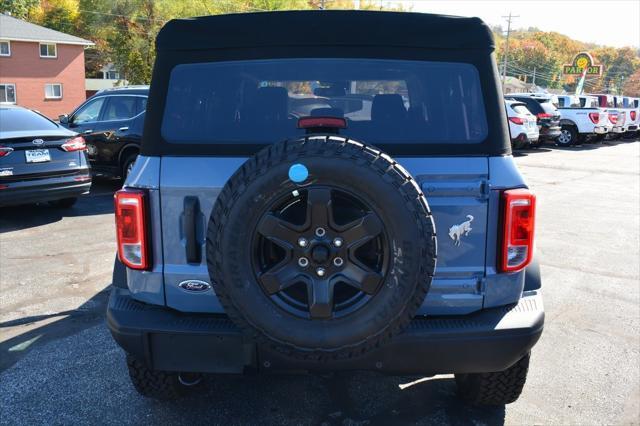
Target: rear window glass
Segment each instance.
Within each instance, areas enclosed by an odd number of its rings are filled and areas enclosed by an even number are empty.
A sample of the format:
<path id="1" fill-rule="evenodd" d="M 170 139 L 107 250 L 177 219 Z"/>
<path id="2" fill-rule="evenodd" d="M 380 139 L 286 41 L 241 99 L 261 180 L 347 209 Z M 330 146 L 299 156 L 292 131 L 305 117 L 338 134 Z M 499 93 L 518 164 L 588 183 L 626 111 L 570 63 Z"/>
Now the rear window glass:
<path id="1" fill-rule="evenodd" d="M 324 58 L 320 59 L 289 59 L 203 63 L 178 65 L 172 71 L 167 95 L 162 127 L 162 137 L 170 143 L 267 143 L 305 134 L 304 130 L 297 128 L 297 119 L 307 116 L 345 117 L 349 126 L 341 134 L 372 143 L 475 143 L 483 141 L 487 134 L 487 124 L 478 72 L 472 64 L 439 62 Z"/>
<path id="2" fill-rule="evenodd" d="M 512 99 L 522 102 L 526 104 L 528 109 L 531 113 L 536 114 L 543 112 L 542 108 L 538 102 L 532 98 L 526 97 L 520 97 L 515 96 L 509 98 Z"/>
<path id="3" fill-rule="evenodd" d="M 4 132 L 27 131 L 37 131 L 56 130 L 59 128 L 55 123 L 35 112 L 26 109 L 0 108 L 0 131 Z"/>
<path id="4" fill-rule="evenodd" d="M 517 105 L 512 105 L 512 108 L 516 113 L 521 114 L 530 114 L 530 112 L 526 106 L 527 105 L 521 104 L 515 104 Z"/>
<path id="5" fill-rule="evenodd" d="M 545 102 L 540 103 L 540 105 L 544 111 L 544 112 L 549 113 L 553 113 L 554 115 L 557 111 L 557 109 L 555 105 L 549 101 Z M 579 103 L 578 101 L 578 105 L 579 107 Z"/>

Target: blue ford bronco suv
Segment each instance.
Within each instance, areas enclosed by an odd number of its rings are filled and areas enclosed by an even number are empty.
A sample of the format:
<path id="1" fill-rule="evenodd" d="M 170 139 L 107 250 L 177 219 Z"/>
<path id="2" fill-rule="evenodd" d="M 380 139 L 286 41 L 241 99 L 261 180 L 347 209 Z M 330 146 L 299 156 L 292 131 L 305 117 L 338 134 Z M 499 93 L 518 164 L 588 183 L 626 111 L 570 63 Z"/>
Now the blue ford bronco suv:
<path id="1" fill-rule="evenodd" d="M 525 383 L 531 350 L 542 333 L 544 319 L 539 268 L 533 259 L 535 196 L 529 191 L 511 156 L 509 134 L 494 56 L 494 42 L 489 28 L 479 19 L 411 13 L 343 11 L 294 11 L 213 16 L 169 21 L 159 33 L 140 156 L 115 200 L 118 253 L 106 320 L 115 339 L 125 352 L 131 381 L 141 395 L 163 399 L 180 396 L 196 386 L 204 374 L 305 373 L 369 370 L 387 374 L 425 376 L 454 373 L 461 397 L 474 404 L 502 405 L 517 400 Z"/>

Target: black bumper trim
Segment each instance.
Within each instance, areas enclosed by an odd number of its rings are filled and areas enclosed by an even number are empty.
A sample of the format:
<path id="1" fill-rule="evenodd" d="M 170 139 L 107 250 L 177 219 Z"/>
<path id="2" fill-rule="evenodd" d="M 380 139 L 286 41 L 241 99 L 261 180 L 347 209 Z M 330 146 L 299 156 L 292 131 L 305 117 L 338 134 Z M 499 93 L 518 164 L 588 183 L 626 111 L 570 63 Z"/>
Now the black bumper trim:
<path id="1" fill-rule="evenodd" d="M 138 302 L 131 297 L 128 290 L 114 287 L 110 296 L 107 313 L 107 324 L 117 343 L 127 352 L 144 362 L 150 367 L 158 370 L 221 373 L 242 373 L 248 370 L 268 372 L 370 370 L 389 374 L 422 375 L 500 371 L 514 364 L 534 346 L 543 331 L 544 313 L 541 296 L 537 291 L 527 292 L 517 305 L 487 309 L 473 314 L 457 317 L 427 317 L 414 319 L 406 331 L 385 345 L 358 358 L 335 361 L 305 361 L 295 360 L 254 343 L 242 335 L 240 331 L 225 315 L 187 314 L 161 307 Z"/>
<path id="2" fill-rule="evenodd" d="M 5 206 L 44 202 L 77 197 L 89 193 L 91 186 L 91 181 L 79 182 L 71 180 L 70 182 L 63 182 L 50 185 L 41 185 L 35 180 L 33 186 L 25 186 L 8 189 L 0 190 L 0 206 Z"/>

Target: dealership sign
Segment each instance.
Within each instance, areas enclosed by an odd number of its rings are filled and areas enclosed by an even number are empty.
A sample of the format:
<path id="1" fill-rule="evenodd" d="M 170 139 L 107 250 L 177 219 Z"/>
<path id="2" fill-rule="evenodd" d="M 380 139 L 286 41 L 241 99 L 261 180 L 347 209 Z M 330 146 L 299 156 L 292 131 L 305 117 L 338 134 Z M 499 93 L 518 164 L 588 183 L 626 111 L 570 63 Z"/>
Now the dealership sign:
<path id="1" fill-rule="evenodd" d="M 602 75 L 602 65 L 595 65 L 592 57 L 589 53 L 585 52 L 581 52 L 576 55 L 573 60 L 572 64 L 568 64 L 563 66 L 563 74 L 568 75 L 581 75 L 586 68 L 586 75 Z"/>

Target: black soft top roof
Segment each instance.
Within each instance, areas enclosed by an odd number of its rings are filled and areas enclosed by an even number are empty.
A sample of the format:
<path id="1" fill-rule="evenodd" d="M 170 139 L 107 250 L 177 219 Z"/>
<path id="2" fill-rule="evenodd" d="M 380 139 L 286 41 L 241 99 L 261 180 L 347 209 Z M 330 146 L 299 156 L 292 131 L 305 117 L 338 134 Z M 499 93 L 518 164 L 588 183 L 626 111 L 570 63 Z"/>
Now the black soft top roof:
<path id="1" fill-rule="evenodd" d="M 329 46 L 352 45 L 367 46 L 396 46 L 435 49 L 494 49 L 494 42 L 490 29 L 481 19 L 419 13 L 362 11 L 295 11 L 233 14 L 171 20 L 161 30 L 156 40 L 158 50 L 199 50 L 270 46 L 320 45 Z"/>

